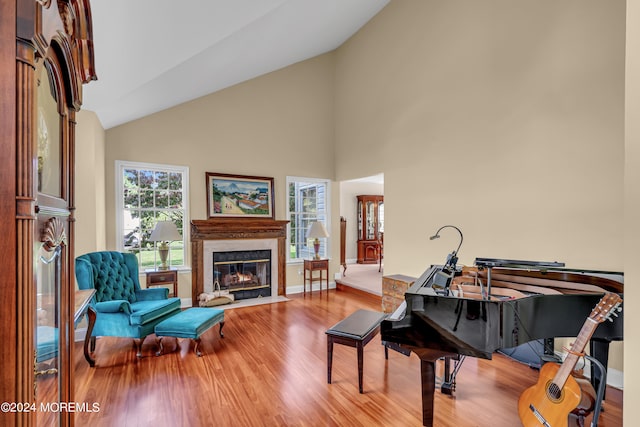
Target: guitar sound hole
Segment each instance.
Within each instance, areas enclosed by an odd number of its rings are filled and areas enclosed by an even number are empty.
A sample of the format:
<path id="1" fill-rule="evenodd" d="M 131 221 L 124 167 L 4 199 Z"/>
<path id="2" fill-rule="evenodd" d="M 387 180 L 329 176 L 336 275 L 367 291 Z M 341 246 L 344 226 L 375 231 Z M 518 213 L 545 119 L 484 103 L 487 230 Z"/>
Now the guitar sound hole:
<path id="1" fill-rule="evenodd" d="M 546 389 L 547 393 L 547 397 L 553 402 L 557 402 L 561 400 L 562 400 L 562 389 L 555 384 L 555 383 L 549 382 Z"/>

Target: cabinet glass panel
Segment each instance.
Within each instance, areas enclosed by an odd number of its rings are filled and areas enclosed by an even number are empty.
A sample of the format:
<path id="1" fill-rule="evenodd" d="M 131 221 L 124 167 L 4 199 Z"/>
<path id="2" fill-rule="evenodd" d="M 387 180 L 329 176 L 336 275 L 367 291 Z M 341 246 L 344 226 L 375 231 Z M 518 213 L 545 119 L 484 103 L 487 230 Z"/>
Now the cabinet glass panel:
<path id="1" fill-rule="evenodd" d="M 61 197 L 61 135 L 60 116 L 57 109 L 57 102 L 52 93 L 52 89 L 46 68 L 42 65 L 37 83 L 37 140 L 37 188 L 39 192 L 53 196 Z"/>
<path id="2" fill-rule="evenodd" d="M 366 228 L 366 239 L 371 240 L 376 238 L 375 210 L 375 206 L 374 203 L 370 201 L 366 203 L 366 211 L 367 209 L 366 217 L 367 221 Z"/>
<path id="3" fill-rule="evenodd" d="M 362 207 L 362 203 L 360 200 L 358 203 L 358 210 L 357 208 L 358 216 L 358 238 L 362 240 L 363 232 L 363 218 Z"/>
<path id="4" fill-rule="evenodd" d="M 36 404 L 39 409 L 41 404 L 45 405 L 59 402 L 59 373 L 60 369 L 59 362 L 60 342 L 59 338 L 60 324 L 60 314 L 59 310 L 60 300 L 59 292 L 61 281 L 61 246 L 56 247 L 53 251 L 47 251 L 43 244 L 37 244 L 36 251 L 37 256 L 36 275 L 36 293 L 37 297 L 35 339 L 35 383 Z M 37 411 L 38 425 L 58 425 L 57 415 L 55 411 Z"/>

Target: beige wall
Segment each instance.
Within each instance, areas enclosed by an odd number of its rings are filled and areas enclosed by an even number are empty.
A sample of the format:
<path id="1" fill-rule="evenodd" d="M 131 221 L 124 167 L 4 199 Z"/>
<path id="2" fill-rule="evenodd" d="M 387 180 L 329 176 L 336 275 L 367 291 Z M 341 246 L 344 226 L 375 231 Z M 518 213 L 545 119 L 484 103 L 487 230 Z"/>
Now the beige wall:
<path id="1" fill-rule="evenodd" d="M 640 400 L 640 365 L 636 363 L 640 349 L 640 341 L 635 327 L 640 323 L 640 263 L 640 248 L 638 244 L 640 240 L 640 173 L 640 105 L 640 0 L 627 0 L 626 74 L 625 155 L 625 240 L 624 244 L 625 254 L 625 312 L 626 343 L 624 349 L 625 360 L 630 361 L 625 366 L 624 377 L 625 381 L 624 406 L 624 426 L 632 426 L 638 424 L 633 408 Z"/>
<path id="2" fill-rule="evenodd" d="M 359 33 L 337 51 L 336 88 L 336 180 L 368 175 L 371 168 L 384 171 L 386 208 L 385 260 L 388 272 L 422 273 L 428 260 L 442 260 L 457 238 L 425 245 L 428 236 L 441 225 L 453 223 L 466 233 L 460 261 L 470 264 L 478 256 L 566 261 L 567 265 L 622 270 L 622 220 L 624 139 L 624 2 L 528 1 L 495 0 L 480 2 L 392 1 Z M 357 153 L 366 153 L 367 162 L 361 161 Z"/>
<path id="3" fill-rule="evenodd" d="M 385 273 L 418 275 L 431 263 L 440 263 L 458 242 L 456 232 L 431 243 L 427 238 L 442 225 L 455 224 L 464 231 L 464 243 L 459 254 L 461 263 L 472 264 L 476 257 L 563 261 L 569 266 L 623 271 L 623 218 L 625 1 L 529 1 L 493 0 L 480 2 L 460 1 L 393 1 L 336 53 L 336 181 L 383 172 L 385 179 Z M 612 367 L 622 370 L 621 346 L 615 346 Z"/>
<path id="4" fill-rule="evenodd" d="M 108 183 L 114 182 L 114 165 L 116 160 L 123 160 L 188 166 L 190 178 L 190 219 L 206 219 L 205 172 L 213 172 L 274 177 L 276 219 L 286 219 L 286 175 L 330 179 L 334 176 L 333 154 L 333 54 L 326 54 L 216 93 L 108 130 L 106 156 L 106 179 Z M 107 227 L 107 247 L 115 248 L 114 187 L 109 184 L 106 195 Z M 187 274 L 180 274 L 179 294 L 183 298 L 191 297 L 191 277 Z M 303 284 L 295 266 L 287 270 L 287 285 Z M 335 211 L 334 229 L 329 232 L 336 237 L 339 233 L 339 215 Z"/>
<path id="5" fill-rule="evenodd" d="M 80 111 L 77 116 L 76 137 L 76 160 L 75 171 L 77 179 L 75 183 L 76 195 L 75 227 L 76 231 L 75 250 L 76 256 L 86 253 L 106 249 L 105 221 L 106 217 L 105 204 L 105 133 L 95 113 L 88 111 Z"/>

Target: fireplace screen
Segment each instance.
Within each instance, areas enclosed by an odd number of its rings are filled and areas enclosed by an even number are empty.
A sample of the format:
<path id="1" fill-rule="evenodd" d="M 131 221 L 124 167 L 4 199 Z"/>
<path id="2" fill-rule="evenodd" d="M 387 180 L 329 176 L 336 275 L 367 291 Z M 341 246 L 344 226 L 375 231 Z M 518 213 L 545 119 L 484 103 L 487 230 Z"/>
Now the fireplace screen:
<path id="1" fill-rule="evenodd" d="M 213 280 L 218 282 L 222 290 L 229 290 L 234 296 L 235 300 L 271 296 L 271 250 L 250 250 L 248 251 L 239 251 L 213 252 Z"/>

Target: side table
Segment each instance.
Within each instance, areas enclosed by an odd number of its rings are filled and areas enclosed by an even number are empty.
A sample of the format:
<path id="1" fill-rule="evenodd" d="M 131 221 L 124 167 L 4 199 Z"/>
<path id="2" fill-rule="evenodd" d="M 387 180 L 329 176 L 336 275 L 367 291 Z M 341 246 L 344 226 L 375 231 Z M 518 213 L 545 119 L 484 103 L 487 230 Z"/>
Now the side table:
<path id="1" fill-rule="evenodd" d="M 306 286 L 307 280 L 309 280 L 310 292 L 312 291 L 314 281 L 320 281 L 320 291 L 322 291 L 323 271 L 327 272 L 326 273 L 326 288 L 328 292 L 329 286 L 329 259 L 313 259 L 309 260 L 305 259 L 304 262 L 304 274 L 303 293 L 306 293 Z M 313 272 L 315 271 L 319 271 L 319 277 L 314 277 Z M 309 272 L 309 276 L 307 279 L 307 272 Z"/>
<path id="2" fill-rule="evenodd" d="M 155 286 L 161 286 L 172 285 L 173 289 L 173 294 L 170 294 L 170 296 L 177 297 L 178 278 L 178 274 L 177 270 L 160 270 L 151 269 L 145 270 L 146 278 L 146 284 L 147 288 Z"/>
<path id="3" fill-rule="evenodd" d="M 96 344 L 94 339 L 93 342 L 91 336 L 97 315 L 96 311 L 90 304 L 90 302 L 96 292 L 95 289 L 90 289 L 86 290 L 79 290 L 75 291 L 74 326 L 74 330 L 86 313 L 88 324 L 83 347 L 85 358 L 91 367 L 95 367 L 95 361 L 90 354 L 90 343 Z"/>

